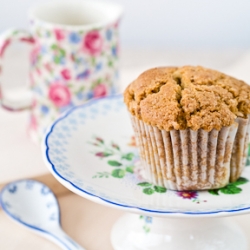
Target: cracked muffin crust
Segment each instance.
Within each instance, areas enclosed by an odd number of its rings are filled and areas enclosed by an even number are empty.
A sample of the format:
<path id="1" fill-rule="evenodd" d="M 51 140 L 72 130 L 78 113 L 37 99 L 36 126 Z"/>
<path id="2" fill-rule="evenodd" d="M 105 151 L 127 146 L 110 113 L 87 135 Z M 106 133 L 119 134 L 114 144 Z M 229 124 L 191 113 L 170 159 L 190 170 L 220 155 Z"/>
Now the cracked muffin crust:
<path id="1" fill-rule="evenodd" d="M 124 100 L 131 114 L 142 120 L 146 123 L 168 131 L 172 129 L 180 130 L 188 128 L 195 130 L 202 129 L 206 131 L 210 131 L 214 129 L 220 130 L 223 126 L 228 126 L 232 125 L 237 117 L 246 118 L 250 111 L 250 86 L 244 82 L 216 71 L 198 66 L 185 66 L 180 68 L 174 67 L 165 67 L 155 68 L 148 70 L 143 73 L 126 88 L 124 95 Z"/>
<path id="2" fill-rule="evenodd" d="M 250 124 L 250 87 L 244 82 L 216 71 L 198 66 L 185 66 L 183 67 L 163 67 L 147 70 L 128 86 L 124 93 L 124 100 L 128 108 L 135 134 L 136 141 L 140 151 L 141 162 L 143 166 L 148 180 L 157 185 L 176 190 L 198 190 L 219 188 L 237 180 L 240 176 L 245 165 L 248 140 L 248 132 Z"/>

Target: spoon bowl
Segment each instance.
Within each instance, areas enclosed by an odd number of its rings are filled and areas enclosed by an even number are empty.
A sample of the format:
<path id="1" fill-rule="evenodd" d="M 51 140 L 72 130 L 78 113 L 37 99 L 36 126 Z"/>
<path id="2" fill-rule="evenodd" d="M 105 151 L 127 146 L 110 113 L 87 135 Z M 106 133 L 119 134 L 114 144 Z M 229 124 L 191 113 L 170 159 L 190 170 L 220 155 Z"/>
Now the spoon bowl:
<path id="1" fill-rule="evenodd" d="M 4 187 L 1 193 L 1 204 L 4 210 L 9 216 L 23 224 L 27 226 L 33 227 L 37 227 L 41 229 L 46 229 L 49 227 L 60 226 L 60 211 L 58 203 L 56 198 L 49 188 L 43 184 L 39 182 L 31 180 L 22 180 L 12 183 L 11 183 Z"/>
<path id="2" fill-rule="evenodd" d="M 21 180 L 19 181 L 13 182 L 6 185 L 2 190 L 0 194 L 0 203 L 4 211 L 10 218 L 45 237 L 51 240 L 55 243 L 62 247 L 62 249 L 74 250 L 75 249 L 84 249 L 72 240 L 69 236 L 65 234 L 61 228 L 60 217 L 60 210 L 58 202 L 54 194 L 47 186 L 40 182 L 32 180 Z"/>

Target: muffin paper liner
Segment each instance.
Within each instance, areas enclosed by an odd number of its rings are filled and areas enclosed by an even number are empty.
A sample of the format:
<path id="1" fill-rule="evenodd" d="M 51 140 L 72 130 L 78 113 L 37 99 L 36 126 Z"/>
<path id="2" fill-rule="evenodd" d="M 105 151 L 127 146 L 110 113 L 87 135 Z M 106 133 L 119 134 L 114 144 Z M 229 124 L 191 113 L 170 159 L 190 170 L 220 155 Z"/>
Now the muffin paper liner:
<path id="1" fill-rule="evenodd" d="M 238 118 L 235 124 L 228 127 L 224 127 L 219 131 L 214 129 L 208 133 L 201 129 L 194 131 L 190 129 L 165 131 L 166 130 L 160 130 L 156 127 L 147 124 L 132 115 L 131 117 L 137 144 L 139 147 L 141 160 L 146 172 L 147 180 L 157 185 L 165 187 L 174 190 L 197 190 L 219 188 L 225 186 L 230 181 L 237 180 L 241 173 L 246 161 L 246 153 L 248 141 L 248 135 L 249 119 Z"/>
<path id="2" fill-rule="evenodd" d="M 249 140 L 250 117 L 250 116 L 248 116 L 248 119 L 238 118 L 235 121 L 239 124 L 232 153 L 231 164 L 230 182 L 233 182 L 237 180 L 240 176 L 246 163 L 248 146 Z"/>

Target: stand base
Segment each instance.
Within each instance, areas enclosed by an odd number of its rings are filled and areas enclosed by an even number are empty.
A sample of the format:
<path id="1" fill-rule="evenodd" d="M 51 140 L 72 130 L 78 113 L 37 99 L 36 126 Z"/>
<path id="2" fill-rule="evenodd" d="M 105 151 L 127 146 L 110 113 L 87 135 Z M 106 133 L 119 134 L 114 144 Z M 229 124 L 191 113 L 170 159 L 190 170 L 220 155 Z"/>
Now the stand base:
<path id="1" fill-rule="evenodd" d="M 164 219 L 155 217 L 141 216 L 134 214 L 127 214 L 120 218 L 113 227 L 111 234 L 111 241 L 114 249 L 117 250 L 202 250 L 247 250 L 247 242 L 244 234 L 238 226 L 230 221 L 226 218 L 202 218 L 180 219 Z"/>

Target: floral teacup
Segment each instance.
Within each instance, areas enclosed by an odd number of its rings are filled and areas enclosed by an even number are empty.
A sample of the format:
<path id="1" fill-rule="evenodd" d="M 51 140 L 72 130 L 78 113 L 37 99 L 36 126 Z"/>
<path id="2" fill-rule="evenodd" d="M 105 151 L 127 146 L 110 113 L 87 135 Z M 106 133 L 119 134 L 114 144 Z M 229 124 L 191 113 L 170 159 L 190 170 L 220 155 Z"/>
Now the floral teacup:
<path id="1" fill-rule="evenodd" d="M 116 92 L 118 73 L 118 55 L 119 51 L 118 42 L 118 26 L 122 11 L 121 6 L 114 4 L 91 1 L 62 1 L 60 2 L 52 2 L 40 5 L 30 11 L 30 32 L 14 29 L 8 30 L 0 35 L 0 73 L 2 66 L 2 58 L 6 48 L 11 42 L 15 40 L 27 42 L 32 45 L 32 49 L 30 59 L 31 64 L 29 77 L 32 91 L 32 100 L 21 101 L 13 103 L 4 96 L 4 92 L 2 90 L 2 105 L 12 110 L 19 110 L 24 108 L 31 107 L 31 113 L 29 130 L 30 134 L 35 141 L 39 142 L 49 124 L 63 111 L 74 105 L 78 105 L 91 98 L 103 96 Z"/>

